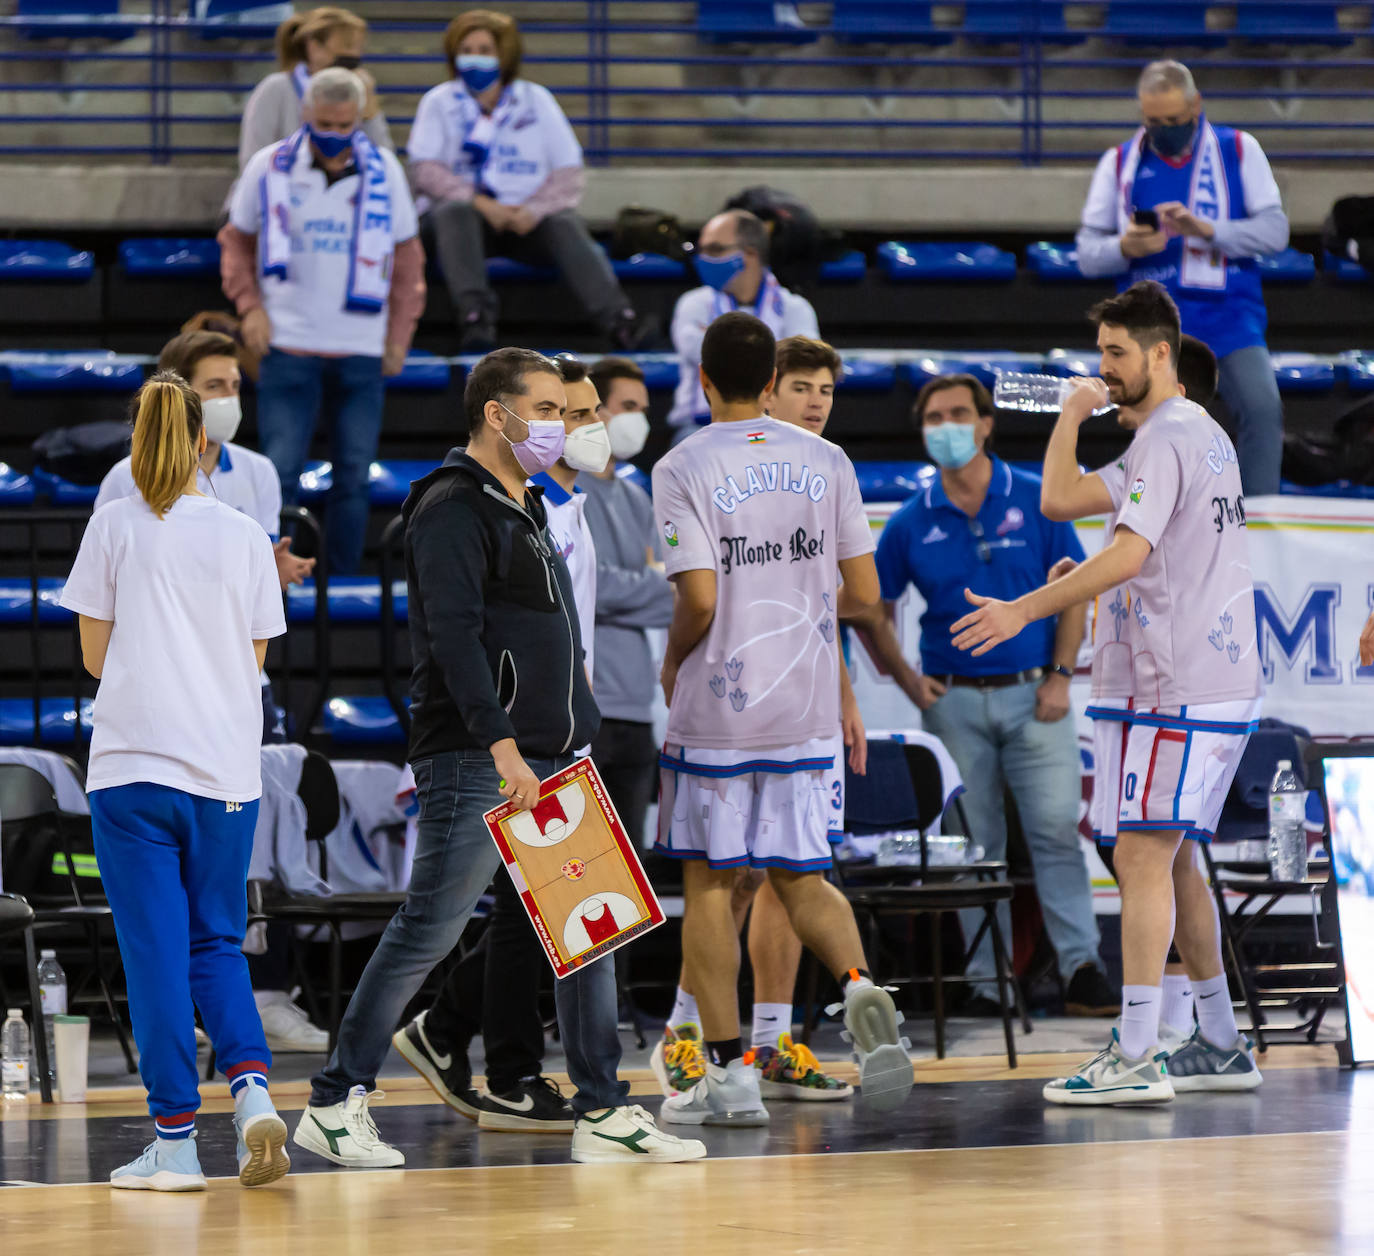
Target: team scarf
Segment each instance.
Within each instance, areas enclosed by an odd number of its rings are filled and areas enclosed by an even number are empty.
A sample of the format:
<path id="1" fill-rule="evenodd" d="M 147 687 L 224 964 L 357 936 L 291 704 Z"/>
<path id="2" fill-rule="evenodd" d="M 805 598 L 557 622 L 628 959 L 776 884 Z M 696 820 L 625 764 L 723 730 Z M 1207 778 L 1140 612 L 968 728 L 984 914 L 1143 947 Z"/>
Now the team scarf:
<path id="1" fill-rule="evenodd" d="M 354 160 L 359 178 L 349 259 L 349 269 L 344 310 L 355 313 L 376 314 L 384 310 L 390 287 L 394 247 L 390 193 L 386 164 L 377 148 L 359 128 L 351 137 Z M 276 146 L 260 184 L 262 238 L 260 251 L 262 276 L 288 281 L 291 249 L 290 186 L 292 175 L 306 171 L 313 157 L 305 126 Z"/>
<path id="2" fill-rule="evenodd" d="M 1191 161 L 1191 180 L 1187 208 L 1195 218 L 1226 222 L 1231 216 L 1231 195 L 1219 140 L 1211 124 L 1201 116 Z M 1213 292 L 1225 292 L 1229 280 L 1226 257 L 1208 241 L 1186 237 L 1182 240 L 1182 259 L 1179 278 L 1179 288 Z M 1127 146 L 1118 171 L 1118 228 L 1123 235 L 1132 222 L 1133 187 L 1139 164 L 1147 143 L 1146 132 L 1142 126 Z"/>
<path id="3" fill-rule="evenodd" d="M 304 63 L 298 62 L 291 71 L 290 77 L 299 99 L 303 100 L 310 76 Z"/>
<path id="4" fill-rule="evenodd" d="M 777 332 L 785 309 L 781 286 L 770 269 L 764 271 L 758 294 L 753 304 L 751 312 Z M 738 310 L 740 306 L 733 296 L 722 290 L 716 290 L 713 300 L 713 320 L 728 312 Z"/>
<path id="5" fill-rule="evenodd" d="M 461 82 L 457 81 L 448 99 L 452 132 L 462 134 L 461 154 L 469 165 L 476 192 L 495 198 L 484 180 L 484 173 L 496 135 L 511 122 L 522 104 L 514 81 L 507 85 L 490 114 L 483 113 L 475 98 Z M 463 173 L 460 162 L 455 164 L 455 173 Z"/>

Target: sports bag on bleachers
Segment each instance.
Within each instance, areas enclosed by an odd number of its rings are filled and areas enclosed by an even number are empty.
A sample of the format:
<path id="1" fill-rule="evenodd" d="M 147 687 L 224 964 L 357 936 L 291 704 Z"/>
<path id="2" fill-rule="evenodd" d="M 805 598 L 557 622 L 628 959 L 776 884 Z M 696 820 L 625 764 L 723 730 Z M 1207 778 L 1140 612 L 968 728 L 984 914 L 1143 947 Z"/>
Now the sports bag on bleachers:
<path id="1" fill-rule="evenodd" d="M 680 262 L 685 260 L 684 236 L 680 222 L 676 217 L 665 212 L 636 205 L 621 208 L 615 223 L 609 247 L 611 258 L 624 261 L 638 254 L 661 254 Z"/>
<path id="2" fill-rule="evenodd" d="M 1350 196 L 1337 199 L 1324 223 L 1322 230 L 1322 242 L 1325 249 L 1341 258 L 1347 258 L 1367 267 L 1374 266 L 1374 196 Z"/>
<path id="3" fill-rule="evenodd" d="M 127 422 L 110 420 L 49 430 L 38 437 L 31 446 L 36 467 L 70 482 L 81 485 L 99 485 L 110 469 L 130 452 L 132 428 Z"/>

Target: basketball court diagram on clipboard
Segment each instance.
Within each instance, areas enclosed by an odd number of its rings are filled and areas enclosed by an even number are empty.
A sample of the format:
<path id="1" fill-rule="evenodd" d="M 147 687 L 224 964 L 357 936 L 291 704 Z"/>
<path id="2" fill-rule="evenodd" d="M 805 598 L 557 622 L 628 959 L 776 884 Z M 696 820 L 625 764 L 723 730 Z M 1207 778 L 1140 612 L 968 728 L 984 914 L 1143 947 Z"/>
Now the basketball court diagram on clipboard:
<path id="1" fill-rule="evenodd" d="M 530 810 L 520 810 L 508 802 L 484 814 L 487 825 L 557 977 L 562 978 L 664 922 L 663 912 L 592 761 L 584 758 L 541 783 L 539 802 Z"/>

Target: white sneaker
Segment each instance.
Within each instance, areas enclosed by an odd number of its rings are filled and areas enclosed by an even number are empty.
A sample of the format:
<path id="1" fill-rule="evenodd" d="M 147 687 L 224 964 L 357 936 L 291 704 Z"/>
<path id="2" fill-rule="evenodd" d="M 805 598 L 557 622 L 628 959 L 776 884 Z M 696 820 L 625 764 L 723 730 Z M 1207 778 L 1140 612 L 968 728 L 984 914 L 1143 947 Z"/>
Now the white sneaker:
<path id="1" fill-rule="evenodd" d="M 295 1053 L 325 1053 L 328 1047 L 328 1034 L 311 1023 L 305 1011 L 295 1004 L 287 991 L 254 991 L 254 998 L 262 1024 L 267 1045 L 274 1054 Z"/>
<path id="2" fill-rule="evenodd" d="M 1117 1031 L 1114 1027 L 1108 1047 L 1084 1064 L 1075 1075 L 1048 1082 L 1041 1093 L 1048 1102 L 1064 1105 L 1097 1106 L 1165 1102 L 1174 1099 L 1175 1092 L 1166 1068 L 1166 1054 L 1157 1046 L 1148 1050 L 1137 1060 L 1123 1056 Z"/>
<path id="3" fill-rule="evenodd" d="M 758 1072 L 754 1067 L 751 1057 L 734 1060 L 724 1068 L 708 1062 L 704 1078 L 686 1092 L 675 1094 L 664 1101 L 661 1114 L 665 1122 L 698 1125 L 761 1126 L 769 1124 L 769 1115 L 762 1102 Z"/>
<path id="4" fill-rule="evenodd" d="M 292 1138 L 295 1144 L 341 1166 L 371 1168 L 398 1167 L 405 1163 L 404 1153 L 382 1141 L 368 1110 L 369 1102 L 385 1098 L 382 1091 L 368 1092 L 362 1085 L 352 1087 L 344 1103 L 325 1106 L 306 1106 Z"/>
<path id="5" fill-rule="evenodd" d="M 1158 1046 L 1170 1057 L 1183 1046 L 1190 1041 L 1192 1035 L 1191 1031 L 1185 1032 L 1177 1029 L 1166 1022 L 1160 1021 L 1158 1036 Z"/>
<path id="6" fill-rule="evenodd" d="M 843 1015 L 846 1036 L 851 1042 L 859 1066 L 861 1097 L 871 1106 L 886 1110 L 901 1106 L 914 1084 L 914 1074 L 909 1052 L 910 1042 L 899 1034 L 900 1019 L 890 993 L 878 986 L 870 985 L 855 990 L 844 1000 Z"/>
<path id="7" fill-rule="evenodd" d="M 570 1158 L 577 1163 L 617 1163 L 637 1160 L 656 1162 L 678 1162 L 701 1159 L 707 1155 L 705 1145 L 697 1140 L 681 1139 L 658 1129 L 651 1115 L 639 1105 L 605 1109 L 583 1115 L 576 1121 Z"/>

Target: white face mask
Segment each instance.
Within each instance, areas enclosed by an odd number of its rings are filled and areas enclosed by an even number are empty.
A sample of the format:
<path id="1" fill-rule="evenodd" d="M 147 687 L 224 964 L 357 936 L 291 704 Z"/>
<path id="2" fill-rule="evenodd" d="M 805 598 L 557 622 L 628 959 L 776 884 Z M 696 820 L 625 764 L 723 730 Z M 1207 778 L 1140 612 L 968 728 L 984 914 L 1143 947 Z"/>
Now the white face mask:
<path id="1" fill-rule="evenodd" d="M 231 395 L 202 400 L 201 405 L 204 430 L 209 440 L 220 445 L 232 440 L 240 425 L 242 414 L 239 395 Z"/>
<path id="2" fill-rule="evenodd" d="M 646 442 L 650 427 L 646 414 L 642 412 L 622 412 L 612 415 L 607 425 L 611 451 L 614 457 L 619 460 L 632 459 L 642 450 Z"/>
<path id="3" fill-rule="evenodd" d="M 567 435 L 563 452 L 563 460 L 574 470 L 598 473 L 604 470 L 611 457 L 612 447 L 605 422 L 597 421 L 576 429 Z"/>

